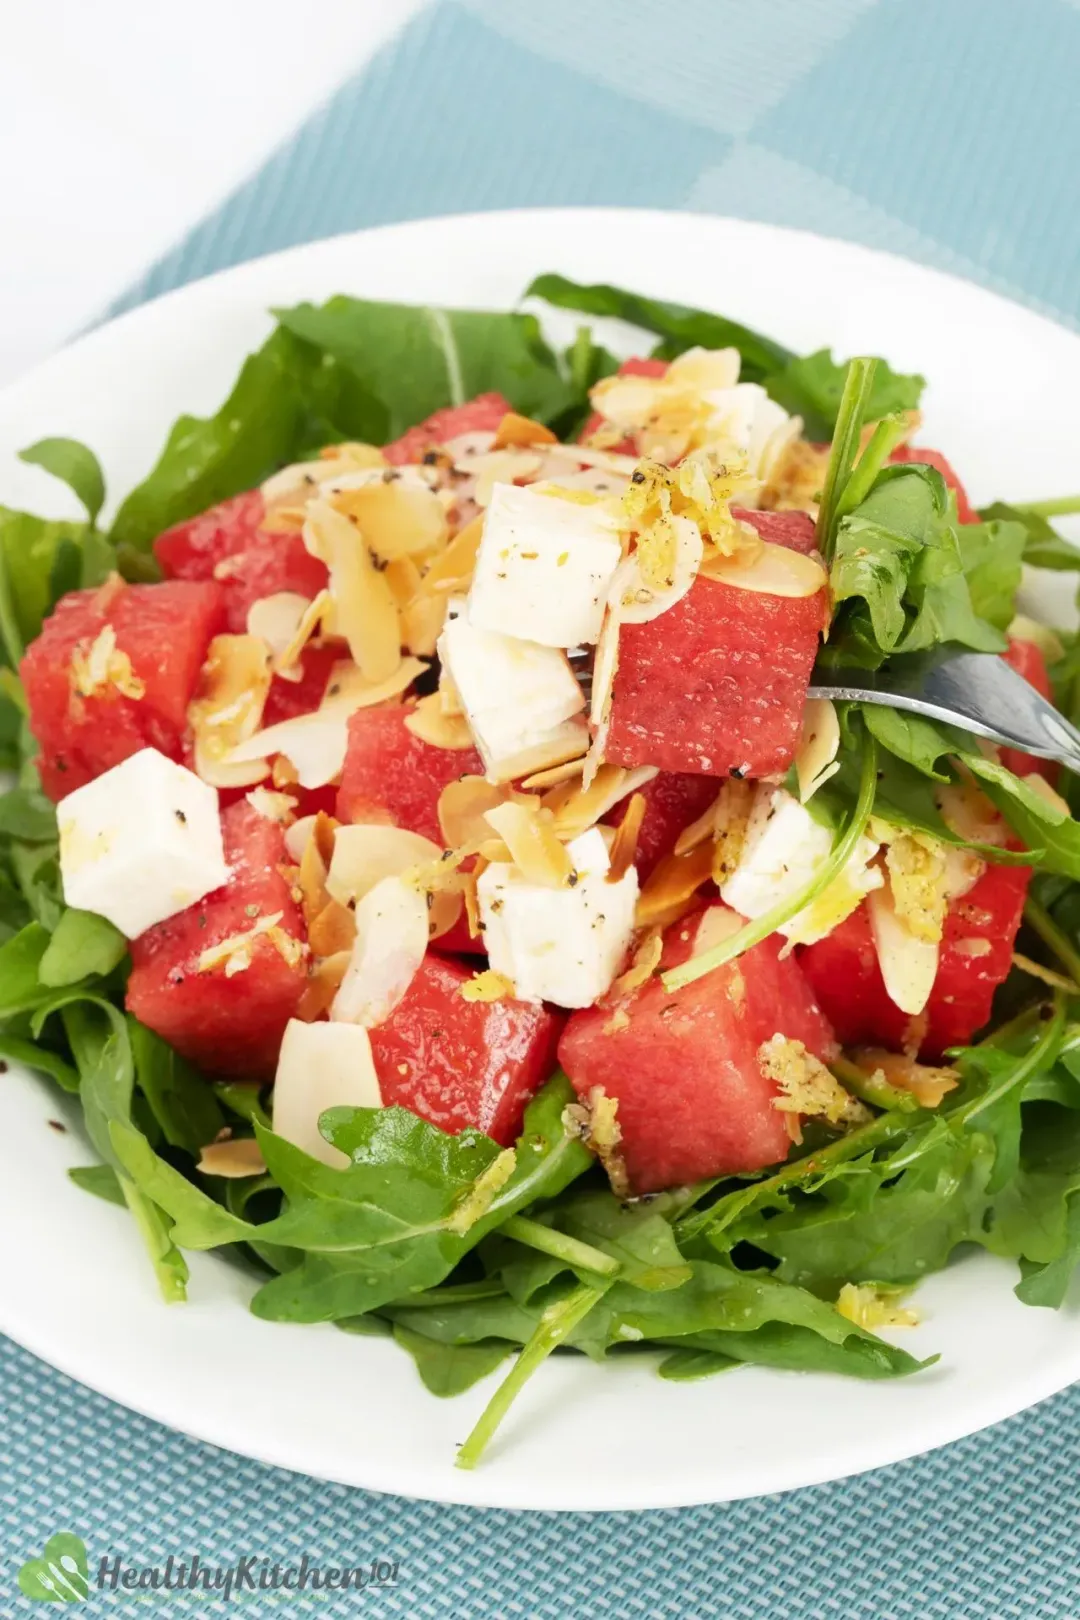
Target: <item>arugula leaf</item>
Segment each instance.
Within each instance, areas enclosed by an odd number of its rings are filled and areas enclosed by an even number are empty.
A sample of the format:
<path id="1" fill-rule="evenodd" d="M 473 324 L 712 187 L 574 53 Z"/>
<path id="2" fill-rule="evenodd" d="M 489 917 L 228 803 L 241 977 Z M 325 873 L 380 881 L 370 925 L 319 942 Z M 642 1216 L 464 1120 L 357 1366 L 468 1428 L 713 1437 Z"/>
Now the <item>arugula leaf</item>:
<path id="1" fill-rule="evenodd" d="M 81 552 L 85 531 L 84 525 L 56 520 L 47 520 L 0 506 L 0 650 L 11 667 L 17 666 L 27 645 L 38 635 L 44 618 L 55 602 L 51 573 L 60 549 L 66 542 Z"/>
<path id="2" fill-rule="evenodd" d="M 459 1346 L 444 1345 L 417 1331 L 397 1324 L 392 1331 L 397 1343 L 411 1354 L 424 1386 L 433 1394 L 445 1399 L 464 1392 L 493 1371 L 512 1351 L 512 1345 L 503 1341 L 494 1340 Z"/>
<path id="3" fill-rule="evenodd" d="M 1026 535 L 1023 525 L 1017 522 L 994 520 L 975 524 L 960 524 L 957 531 L 962 568 L 968 584 L 972 611 L 1000 631 L 1005 632 L 1016 613 L 1016 597 L 1020 586 L 1023 563 L 1026 559 Z M 1080 551 L 1075 565 L 1080 569 Z"/>
<path id="4" fill-rule="evenodd" d="M 33 1070 L 47 1075 L 58 1083 L 63 1090 L 73 1094 L 79 1091 L 79 1077 L 77 1072 L 63 1056 L 37 1041 L 32 1041 L 11 1033 L 0 1033 L 0 1058 L 13 1060 Z"/>
<path id="5" fill-rule="evenodd" d="M 159 1036 L 129 1015 L 127 1025 L 137 1083 L 162 1131 L 166 1141 L 195 1155 L 199 1149 L 216 1138 L 225 1125 L 225 1118 L 214 1091 L 194 1068 Z"/>
<path id="6" fill-rule="evenodd" d="M 377 443 L 397 436 L 447 404 L 461 404 L 483 391 L 502 391 L 520 412 L 544 421 L 585 400 L 574 396 L 561 376 L 534 316 L 409 306 L 336 296 L 320 307 L 307 304 L 273 311 L 284 329 L 345 365 L 383 412 L 369 436 Z"/>
<path id="7" fill-rule="evenodd" d="M 653 353 L 670 360 L 694 345 L 713 349 L 731 346 L 738 349 L 742 358 L 741 380 L 759 382 L 783 368 L 796 357 L 781 345 L 730 319 L 680 304 L 648 297 L 607 284 L 580 284 L 553 272 L 534 277 L 523 297 L 537 297 L 554 306 L 600 316 L 618 318 L 662 338 Z"/>
<path id="8" fill-rule="evenodd" d="M 791 413 L 802 416 L 807 437 L 828 440 L 832 438 L 839 412 L 848 364 L 835 361 L 830 350 L 822 349 L 804 358 L 792 357 L 783 369 L 762 379 L 770 396 Z M 918 374 L 907 375 L 893 371 L 884 360 L 879 359 L 865 404 L 864 419 L 873 422 L 895 413 L 913 411 L 918 407 L 926 380 Z"/>
<path id="9" fill-rule="evenodd" d="M 118 1175 L 110 1165 L 94 1165 L 90 1166 L 69 1168 L 67 1174 L 76 1185 L 102 1199 L 122 1207 L 127 1207 L 127 1202 Z"/>
<path id="10" fill-rule="evenodd" d="M 69 486 L 85 508 L 91 525 L 95 525 L 105 501 L 105 480 L 100 464 L 92 451 L 80 442 L 69 438 L 46 438 L 19 452 L 19 459 L 26 463 L 40 466 L 46 471 Z"/>
<path id="11" fill-rule="evenodd" d="M 0 836 L 7 835 L 30 842 L 55 842 L 58 836 L 55 809 L 40 791 L 34 788 L 18 787 L 10 790 L 0 798 Z"/>
<path id="12" fill-rule="evenodd" d="M 39 1004 L 43 997 L 39 976 L 40 963 L 50 943 L 49 931 L 37 922 L 32 922 L 0 947 L 0 1023 L 14 1014 L 30 1010 Z"/>
<path id="13" fill-rule="evenodd" d="M 1080 571 L 1080 549 L 1058 533 L 1043 514 L 1029 508 L 1019 507 L 999 501 L 980 509 L 980 518 L 1021 525 L 1024 535 L 1023 560 L 1030 566 L 1063 571 Z"/>
<path id="14" fill-rule="evenodd" d="M 50 988 L 64 987 L 95 975 L 105 977 L 127 956 L 127 941 L 115 926 L 99 915 L 69 908 L 62 915 L 38 966 L 40 983 Z"/>

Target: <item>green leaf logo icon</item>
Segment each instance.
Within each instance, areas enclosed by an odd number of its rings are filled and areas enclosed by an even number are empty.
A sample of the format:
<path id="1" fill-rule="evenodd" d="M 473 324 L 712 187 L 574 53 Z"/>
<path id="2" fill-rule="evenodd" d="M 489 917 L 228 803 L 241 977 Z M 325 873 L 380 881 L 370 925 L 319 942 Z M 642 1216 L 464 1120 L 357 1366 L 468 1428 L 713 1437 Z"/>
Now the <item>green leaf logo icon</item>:
<path id="1" fill-rule="evenodd" d="M 89 1593 L 88 1558 L 85 1543 L 73 1533 L 62 1532 L 49 1538 L 42 1556 L 29 1559 L 19 1571 L 18 1584 L 22 1593 L 31 1599 L 54 1602 L 71 1603 L 82 1601 Z"/>

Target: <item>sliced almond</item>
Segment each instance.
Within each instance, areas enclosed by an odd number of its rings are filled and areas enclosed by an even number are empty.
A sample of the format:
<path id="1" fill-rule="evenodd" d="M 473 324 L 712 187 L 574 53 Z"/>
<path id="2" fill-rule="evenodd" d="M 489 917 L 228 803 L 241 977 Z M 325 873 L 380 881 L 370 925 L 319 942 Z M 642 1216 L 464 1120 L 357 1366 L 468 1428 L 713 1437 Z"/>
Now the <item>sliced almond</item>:
<path id="1" fill-rule="evenodd" d="M 432 657 L 436 654 L 438 640 L 446 622 L 448 607 L 448 597 L 437 594 L 428 594 L 422 590 L 400 611 L 401 632 L 403 645 L 410 654 L 422 657 Z"/>
<path id="2" fill-rule="evenodd" d="M 630 965 L 613 983 L 608 999 L 616 999 L 631 995 L 651 978 L 659 965 L 663 951 L 663 941 L 661 931 L 653 928 L 641 938 L 635 949 Z"/>
<path id="3" fill-rule="evenodd" d="M 530 805 L 519 800 L 506 802 L 488 811 L 485 818 L 505 842 L 514 863 L 528 882 L 554 887 L 566 887 L 573 875 L 573 866 L 567 851 L 556 835 L 550 817 L 542 811 L 538 801 Z"/>
<path id="4" fill-rule="evenodd" d="M 437 493 L 419 472 L 388 469 L 383 473 L 358 474 L 353 478 L 339 480 L 327 489 L 327 498 L 334 508 L 358 526 L 366 543 L 381 562 L 390 563 L 401 558 L 425 556 L 441 548 L 447 539 L 446 513 Z"/>
<path id="5" fill-rule="evenodd" d="M 375 566 L 366 536 L 325 499 L 312 501 L 304 533 L 307 549 L 326 563 L 329 570 L 334 632 L 347 641 L 352 657 L 366 680 L 375 683 L 392 678 L 401 660 L 401 635 L 397 606 L 388 583 Z"/>
<path id="6" fill-rule="evenodd" d="M 606 882 L 618 883 L 634 863 L 641 829 L 647 809 L 647 801 L 641 793 L 634 792 L 631 797 L 622 820 L 617 828 L 609 852 L 609 869 L 606 875 Z"/>
<path id="7" fill-rule="evenodd" d="M 570 781 L 578 780 L 582 777 L 584 762 L 581 757 L 534 773 L 521 781 L 521 788 L 526 792 L 539 791 Z"/>
<path id="8" fill-rule="evenodd" d="M 246 801 L 261 817 L 289 829 L 295 821 L 296 799 L 288 793 L 274 791 L 263 787 L 257 787 L 245 795 Z"/>
<path id="9" fill-rule="evenodd" d="M 259 1143 L 252 1137 L 237 1138 L 228 1137 L 202 1146 L 196 1168 L 203 1174 L 218 1176 L 227 1179 L 238 1179 L 256 1176 L 265 1172 L 266 1166 Z"/>
<path id="10" fill-rule="evenodd" d="M 583 717 L 577 716 L 555 726 L 539 741 L 514 756 L 500 761 L 497 780 L 504 782 L 519 780 L 532 774 L 585 756 L 589 747 L 589 732 Z"/>
<path id="11" fill-rule="evenodd" d="M 374 446 L 355 443 L 328 446 L 318 459 L 289 465 L 263 482 L 261 491 L 268 513 L 280 507 L 304 506 L 321 485 L 364 468 L 384 467 L 386 463 L 382 451 Z"/>
<path id="12" fill-rule="evenodd" d="M 1068 803 L 1052 786 L 1040 772 L 1033 771 L 1026 774 L 1022 779 L 1027 787 L 1054 809 L 1071 819 L 1072 813 Z"/>
<path id="13" fill-rule="evenodd" d="M 612 594 L 619 604 L 619 617 L 622 622 L 639 624 L 649 622 L 675 606 L 691 589 L 703 558 L 703 542 L 699 526 L 687 517 L 673 516 L 654 524 L 648 533 L 639 536 L 637 549 L 621 564 L 612 583 Z M 669 555 L 662 561 L 654 555 L 650 572 L 645 565 L 645 541 L 659 539 L 661 527 L 665 536 L 670 535 Z"/>
<path id="14" fill-rule="evenodd" d="M 356 908 L 356 936 L 347 969 L 330 1009 L 333 1021 L 357 1023 L 369 1029 L 383 1023 L 405 995 L 426 953 L 428 942 L 428 908 L 425 896 L 399 876 L 383 878 L 361 899 Z"/>
<path id="15" fill-rule="evenodd" d="M 310 922 L 308 938 L 311 950 L 316 957 L 323 958 L 330 957 L 340 952 L 351 951 L 354 942 L 356 929 L 354 915 L 348 907 L 332 898 Z"/>
<path id="16" fill-rule="evenodd" d="M 640 928 L 658 925 L 665 921 L 668 913 L 692 899 L 703 884 L 711 880 L 712 866 L 712 845 L 707 843 L 684 855 L 669 855 L 660 862 L 648 879 L 639 897 L 635 914 L 635 926 Z"/>
<path id="17" fill-rule="evenodd" d="M 248 609 L 246 627 L 248 634 L 262 639 L 268 645 L 272 658 L 277 659 L 291 645 L 303 620 L 311 605 L 311 599 L 299 593 L 282 591 L 257 599 Z"/>
<path id="18" fill-rule="evenodd" d="M 740 557 L 711 556 L 702 563 L 700 571 L 703 576 L 737 588 L 787 598 L 807 598 L 824 589 L 827 583 L 827 575 L 823 565 L 816 557 L 797 552 L 790 548 L 766 541 L 762 543 L 756 555 L 745 561 Z"/>
<path id="19" fill-rule="evenodd" d="M 477 476 L 472 498 L 480 508 L 486 508 L 490 503 L 496 484 L 534 479 L 543 466 L 543 457 L 533 451 L 518 449 L 494 450 L 476 459 L 471 465 Z"/>
<path id="20" fill-rule="evenodd" d="M 351 959 L 351 951 L 345 951 L 315 962 L 298 1003 L 296 1015 L 301 1021 L 312 1022 L 327 1014 L 343 980 Z"/>
<path id="21" fill-rule="evenodd" d="M 497 450 L 513 446 L 518 447 L 557 443 L 557 437 L 551 429 L 536 421 L 510 410 L 502 419 L 496 432 L 491 448 Z"/>
<path id="22" fill-rule="evenodd" d="M 573 839 L 599 822 L 623 799 L 654 778 L 659 773 L 655 767 L 639 767 L 632 769 L 606 764 L 600 766 L 589 788 L 573 783 L 568 783 L 552 788 L 544 797 L 542 804 L 553 815 L 555 835 L 564 840 Z"/>
<path id="23" fill-rule="evenodd" d="M 423 576 L 424 591 L 451 593 L 466 589 L 471 581 L 482 536 L 484 519 L 482 513 L 462 528 L 445 549 L 428 567 Z"/>
<path id="24" fill-rule="evenodd" d="M 840 741 L 839 722 L 835 705 L 828 699 L 809 699 L 805 705 L 801 735 L 794 761 L 799 790 L 800 801 L 805 804 L 823 783 L 840 769 L 837 757 Z"/>
<path id="25" fill-rule="evenodd" d="M 474 749 L 474 739 L 468 723 L 463 715 L 450 715 L 445 712 L 439 691 L 420 699 L 414 708 L 407 713 L 404 723 L 408 730 L 422 741 L 440 749 L 462 751 Z"/>
<path id="26" fill-rule="evenodd" d="M 251 737 L 259 725 L 271 682 L 270 660 L 267 647 L 260 637 L 249 635 L 220 635 L 211 640 L 187 716 L 193 735 L 196 772 L 211 785 L 219 787 L 247 786 L 264 778 L 268 771 L 265 761 L 246 761 L 247 769 L 236 770 L 230 756 L 233 749 Z"/>
<path id="27" fill-rule="evenodd" d="M 429 931 L 431 937 L 439 937 L 454 925 L 461 911 L 460 886 L 448 887 L 455 866 L 444 861 L 444 852 L 430 840 L 400 827 L 377 823 L 357 823 L 338 827 L 327 877 L 327 890 L 332 897 L 346 905 L 357 902 L 379 882 L 390 876 L 410 877 L 429 894 Z"/>
<path id="28" fill-rule="evenodd" d="M 512 798 L 512 791 L 507 785 L 491 784 L 483 776 L 465 775 L 443 788 L 438 803 L 438 819 L 447 848 L 454 849 L 482 841 L 490 831 L 486 813 Z"/>
<path id="29" fill-rule="evenodd" d="M 890 886 L 886 885 L 867 894 L 866 901 L 873 938 L 887 993 L 896 1006 L 913 1017 L 923 1013 L 930 996 L 938 968 L 939 950 L 937 943 L 916 938 L 897 915 Z"/>

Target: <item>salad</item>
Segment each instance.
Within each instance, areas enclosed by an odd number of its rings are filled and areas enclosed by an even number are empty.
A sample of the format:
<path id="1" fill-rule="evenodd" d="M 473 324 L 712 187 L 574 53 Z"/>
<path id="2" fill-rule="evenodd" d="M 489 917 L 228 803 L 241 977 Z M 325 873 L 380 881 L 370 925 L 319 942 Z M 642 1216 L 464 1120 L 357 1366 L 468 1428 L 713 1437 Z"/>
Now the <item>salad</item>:
<path id="1" fill-rule="evenodd" d="M 185 1250 L 215 1249 L 258 1276 L 251 1307 L 262 1318 L 394 1337 L 435 1395 L 460 1393 L 516 1354 L 457 1460 L 474 1466 L 523 1384 L 552 1352 L 653 1357 L 663 1378 L 693 1380 L 747 1363 L 882 1379 L 914 1374 L 934 1359 L 876 1332 L 917 1323 L 910 1288 L 971 1244 L 1019 1261 L 1018 1297 L 1034 1307 L 1060 1305 L 1080 1250 L 1080 785 L 1054 765 L 873 704 L 807 700 L 814 664 L 872 669 L 946 643 L 1001 655 L 1073 719 L 1080 710 L 1080 640 L 1023 616 L 1023 566 L 1080 572 L 1080 555 L 1046 520 L 1078 499 L 974 510 L 947 459 L 920 442 L 921 379 L 871 359 L 797 354 L 721 316 L 548 274 L 527 289 L 529 302 L 632 323 L 651 352 L 619 362 L 584 323 L 565 353 L 550 348 L 535 314 L 422 309 L 342 298 L 284 310 L 216 416 L 178 421 L 151 473 L 104 526 L 105 480 L 90 448 L 46 439 L 22 453 L 72 487 L 86 520 L 66 523 L 0 508 L 0 762 L 12 773 L 0 803 L 0 1052 L 77 1096 L 98 1162 L 70 1172 L 82 1188 L 129 1208 L 165 1300 L 185 1299 Z"/>

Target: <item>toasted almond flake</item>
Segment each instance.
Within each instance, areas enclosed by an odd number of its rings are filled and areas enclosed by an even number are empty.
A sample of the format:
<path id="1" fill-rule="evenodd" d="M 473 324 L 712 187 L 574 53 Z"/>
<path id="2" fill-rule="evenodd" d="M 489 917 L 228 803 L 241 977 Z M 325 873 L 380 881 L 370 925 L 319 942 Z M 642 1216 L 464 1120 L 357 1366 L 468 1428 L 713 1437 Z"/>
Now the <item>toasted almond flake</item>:
<path id="1" fill-rule="evenodd" d="M 606 875 L 606 882 L 618 883 L 634 863 L 641 829 L 647 809 L 647 801 L 641 793 L 635 792 L 631 796 L 622 820 L 617 829 L 609 853 L 609 869 Z"/>
<path id="2" fill-rule="evenodd" d="M 412 734 L 432 746 L 447 750 L 465 751 L 474 748 L 473 736 L 467 721 L 463 715 L 448 715 L 444 710 L 440 693 L 436 692 L 424 697 L 405 716 L 405 726 Z"/>
<path id="3" fill-rule="evenodd" d="M 271 771 L 272 784 L 275 790 L 281 790 L 296 786 L 299 781 L 298 773 L 289 760 L 283 756 L 279 756 L 273 759 Z M 258 762 L 265 766 L 266 760 Z"/>
<path id="4" fill-rule="evenodd" d="M 627 1198 L 630 1190 L 629 1178 L 624 1158 L 619 1150 L 623 1136 L 618 1118 L 618 1099 L 608 1096 L 601 1086 L 593 1086 L 588 1093 L 586 1101 L 567 1105 L 563 1112 L 562 1121 L 567 1134 L 582 1140 L 596 1156 L 607 1173 L 613 1191 L 618 1198 Z"/>
<path id="5" fill-rule="evenodd" d="M 268 515 L 277 516 L 277 509 L 303 507 L 318 491 L 319 486 L 359 470 L 386 466 L 382 450 L 370 445 L 350 443 L 326 447 L 316 460 L 289 465 L 263 482 L 261 490 Z"/>
<path id="6" fill-rule="evenodd" d="M 441 549 L 447 538 L 447 521 L 443 505 L 435 491 L 419 475 L 404 473 L 389 480 L 376 473 L 370 480 L 357 486 L 345 487 L 340 480 L 329 492 L 328 499 L 336 511 L 355 521 L 367 545 L 380 561 L 390 563 L 400 558 L 423 556 Z"/>
<path id="7" fill-rule="evenodd" d="M 342 952 L 314 963 L 297 1007 L 296 1017 L 305 1022 L 312 1022 L 327 1014 L 340 986 L 351 960 L 351 952 Z"/>
<path id="8" fill-rule="evenodd" d="M 809 699 L 805 705 L 800 739 L 794 761 L 801 803 L 806 804 L 820 786 L 840 769 L 837 759 L 840 741 L 839 721 L 835 706 L 829 699 Z"/>
<path id="9" fill-rule="evenodd" d="M 629 996 L 647 982 L 655 972 L 660 962 L 663 950 L 662 933 L 657 929 L 651 929 L 641 938 L 636 947 L 630 965 L 614 982 L 609 997 L 614 998 Z"/>
<path id="10" fill-rule="evenodd" d="M 326 563 L 329 570 L 334 632 L 347 641 L 352 657 L 366 680 L 374 684 L 392 678 L 400 663 L 401 636 L 398 611 L 393 594 L 383 575 L 376 569 L 368 543 L 357 527 L 321 497 L 311 503 L 303 537 L 309 551 Z"/>
<path id="11" fill-rule="evenodd" d="M 325 958 L 351 950 L 356 932 L 354 916 L 350 909 L 336 900 L 331 899 L 313 919 L 309 926 L 309 944 L 314 956 Z"/>
<path id="12" fill-rule="evenodd" d="M 716 797 L 696 819 L 680 832 L 674 846 L 675 855 L 684 855 L 715 836 L 724 801 L 724 794 L 727 783 L 723 783 Z"/>
<path id="13" fill-rule="evenodd" d="M 425 591 L 453 593 L 467 588 L 471 581 L 483 531 L 484 517 L 482 513 L 473 519 L 460 530 L 445 549 L 427 568 L 423 576 L 422 584 Z"/>
<path id="14" fill-rule="evenodd" d="M 316 820 L 316 815 L 307 815 L 296 820 L 285 831 L 285 846 L 290 857 L 298 866 L 301 861 L 308 843 L 313 834 Z"/>
<path id="15" fill-rule="evenodd" d="M 1068 802 L 1057 792 L 1040 772 L 1033 771 L 1026 774 L 1022 779 L 1027 787 L 1054 809 L 1071 819 L 1072 813 Z"/>
<path id="16" fill-rule="evenodd" d="M 482 936 L 483 928 L 480 912 L 477 884 L 478 879 L 489 864 L 482 856 L 478 856 L 473 863 L 471 870 L 462 873 L 462 890 L 467 926 L 470 938 L 477 939 Z"/>
<path id="17" fill-rule="evenodd" d="M 836 1302 L 837 1313 L 858 1327 L 874 1333 L 882 1327 L 916 1327 L 921 1319 L 917 1310 L 899 1305 L 900 1290 L 867 1284 L 845 1283 L 841 1289 Z"/>
<path id="18" fill-rule="evenodd" d="M 231 760 L 232 750 L 252 736 L 260 722 L 272 679 L 267 645 L 260 637 L 252 635 L 222 635 L 212 638 L 187 715 L 194 739 L 194 761 L 197 773 L 214 787 L 246 786 L 266 775 L 269 766 L 257 756 L 245 762 Z M 248 768 L 236 770 L 237 764 Z"/>
<path id="19" fill-rule="evenodd" d="M 534 479 L 543 466 L 543 457 L 533 451 L 509 448 L 492 451 L 475 459 L 470 465 L 470 469 L 476 472 L 476 481 L 472 496 L 479 507 L 486 508 L 490 503 L 496 485 Z"/>
<path id="20" fill-rule="evenodd" d="M 230 1136 L 202 1146 L 196 1167 L 201 1173 L 229 1179 L 238 1179 L 255 1176 L 265 1172 L 266 1166 L 259 1143 L 253 1137 L 235 1138 Z"/>
<path id="21" fill-rule="evenodd" d="M 793 436 L 772 460 L 767 482 L 760 496 L 759 506 L 768 510 L 803 510 L 816 517 L 818 504 L 824 484 L 831 447 L 815 445 L 800 437 Z"/>
<path id="22" fill-rule="evenodd" d="M 259 815 L 266 819 L 288 828 L 295 822 L 296 800 L 291 794 L 273 791 L 262 787 L 257 787 L 245 795 L 246 801 Z"/>
<path id="23" fill-rule="evenodd" d="M 589 788 L 602 762 L 609 728 L 614 686 L 618 668 L 621 621 L 620 610 L 616 599 L 609 597 L 594 657 L 589 714 L 589 726 L 592 732 L 592 741 L 586 756 L 582 782 L 583 788 Z"/>
<path id="24" fill-rule="evenodd" d="M 472 978 L 461 984 L 459 993 L 465 1001 L 475 1003 L 492 1003 L 497 1001 L 514 999 L 516 992 L 513 981 L 503 974 L 489 968 L 474 974 Z"/>
<path id="25" fill-rule="evenodd" d="M 260 598 L 253 602 L 247 611 L 246 626 L 248 634 L 262 639 L 269 647 L 272 658 L 279 659 L 292 642 L 311 604 L 311 599 L 299 593 L 283 591 Z"/>
<path id="26" fill-rule="evenodd" d="M 306 925 L 310 926 L 331 899 L 326 884 L 329 861 L 325 831 L 325 826 L 331 820 L 320 811 L 313 820 L 310 833 L 300 855 L 296 881 L 302 897 L 300 901 Z"/>
<path id="27" fill-rule="evenodd" d="M 733 875 L 741 860 L 755 796 L 755 784 L 751 781 L 732 778 L 724 783 L 714 807 L 713 846 L 711 873 L 714 882 L 720 887 Z"/>
<path id="28" fill-rule="evenodd" d="M 407 658 L 400 661 L 394 673 L 384 681 L 368 682 L 360 670 L 348 663 L 335 665 L 319 710 L 286 720 L 255 734 L 227 755 L 226 763 L 233 764 L 257 759 L 264 762 L 275 753 L 285 756 L 295 770 L 291 780 L 309 789 L 329 784 L 340 774 L 346 756 L 348 718 L 359 709 L 375 706 L 403 693 L 427 667 L 420 659 Z M 274 785 L 288 785 L 289 777 L 279 782 L 275 763 Z"/>
<path id="29" fill-rule="evenodd" d="M 711 878 L 713 850 L 711 844 L 704 844 L 682 856 L 672 854 L 661 860 L 650 876 L 640 894 L 635 913 L 635 927 L 642 928 L 659 924 L 669 911 L 682 906 L 696 895 L 698 889 Z"/>
<path id="30" fill-rule="evenodd" d="M 808 598 L 826 587 L 827 577 L 823 564 L 815 557 L 772 542 L 763 541 L 757 554 L 745 561 L 740 557 L 729 558 L 718 556 L 706 557 L 699 570 L 703 576 L 737 588 L 787 598 Z"/>
<path id="31" fill-rule="evenodd" d="M 436 653 L 438 639 L 445 625 L 448 609 L 448 597 L 428 594 L 422 591 L 400 611 L 401 632 L 403 644 L 408 652 L 414 656 L 431 657 Z"/>
<path id="32" fill-rule="evenodd" d="M 420 566 L 412 556 L 404 556 L 387 564 L 383 572 L 400 610 L 404 609 L 420 589 L 423 576 Z"/>
<path id="33" fill-rule="evenodd" d="M 801 1041 L 789 1039 L 778 1033 L 760 1046 L 757 1055 L 759 1067 L 763 1075 L 777 1086 L 779 1094 L 772 1099 L 772 1107 L 778 1111 L 796 1116 L 820 1117 L 832 1124 L 850 1127 L 867 1122 L 871 1117 L 869 1110 L 846 1090 L 824 1064 Z"/>
<path id="34" fill-rule="evenodd" d="M 135 675 L 129 655 L 118 648 L 115 628 L 108 622 L 91 642 L 81 640 L 76 644 L 71 657 L 70 678 L 73 691 L 80 696 L 88 698 L 107 692 L 110 688 L 120 695 L 136 702 L 145 696 L 145 683 Z"/>
<path id="35" fill-rule="evenodd" d="M 618 602 L 620 622 L 638 624 L 650 622 L 676 605 L 691 589 L 703 558 L 703 544 L 700 529 L 691 519 L 679 515 L 655 521 L 647 533 L 639 536 L 637 549 L 619 565 L 611 587 L 613 599 Z M 655 548 L 661 537 L 671 542 L 662 553 Z M 651 558 L 651 568 L 645 568 L 646 558 Z M 652 542 L 651 548 L 646 551 L 646 541 Z"/>
<path id="36" fill-rule="evenodd" d="M 486 813 L 514 796 L 510 786 L 491 784 L 483 776 L 465 775 L 447 784 L 440 795 L 437 810 L 439 825 L 447 847 L 454 849 L 482 841 L 490 831 Z"/>
<path id="37" fill-rule="evenodd" d="M 428 908 L 425 895 L 398 876 L 385 877 L 364 895 L 356 907 L 356 936 L 347 970 L 331 1007 L 331 1019 L 372 1028 L 385 1021 L 407 991 L 425 955 L 428 943 Z"/>
<path id="38" fill-rule="evenodd" d="M 921 1064 L 911 1056 L 875 1048 L 861 1048 L 852 1052 L 852 1061 L 871 1078 L 879 1078 L 897 1089 L 909 1091 L 925 1109 L 937 1107 L 945 1096 L 959 1085 L 960 1074 L 955 1068 Z"/>
<path id="39" fill-rule="evenodd" d="M 397 826 L 375 823 L 355 823 L 337 828 L 327 878 L 327 891 L 334 898 L 347 906 L 359 900 L 384 878 L 401 875 L 416 867 L 440 861 L 442 853 L 438 845 L 423 836 Z"/>
<path id="40" fill-rule="evenodd" d="M 501 760 L 497 772 L 497 780 L 501 783 L 515 781 L 542 770 L 585 756 L 589 746 L 588 729 L 583 717 L 576 716 L 552 728 L 543 739 L 511 757 Z"/>
<path id="41" fill-rule="evenodd" d="M 292 635 L 282 649 L 274 654 L 272 666 L 275 674 L 286 680 L 301 680 L 303 672 L 300 663 L 302 653 L 331 611 L 330 591 L 323 589 L 307 605 L 296 624 Z"/>
<path id="42" fill-rule="evenodd" d="M 588 788 L 569 782 L 550 789 L 544 796 L 542 804 L 554 817 L 556 835 L 563 840 L 573 839 L 599 822 L 622 800 L 655 778 L 658 769 L 649 766 L 630 769 L 613 765 L 602 765 Z"/>
<path id="43" fill-rule="evenodd" d="M 1018 952 L 1013 952 L 1011 960 L 1014 967 L 1026 974 L 1050 986 L 1074 995 L 1080 994 L 1080 987 L 1069 978 Z"/>
<path id="44" fill-rule="evenodd" d="M 502 419 L 497 429 L 491 448 L 497 450 L 512 446 L 521 447 L 558 442 L 557 437 L 549 428 L 534 420 L 510 410 Z"/>
<path id="45" fill-rule="evenodd" d="M 486 819 L 505 842 L 513 861 L 527 881 L 551 887 L 565 887 L 572 878 L 573 868 L 569 855 L 555 833 L 550 814 L 543 811 L 538 800 L 529 803 L 519 798 L 494 807 L 486 813 Z"/>
<path id="46" fill-rule="evenodd" d="M 230 977 L 249 968 L 253 959 L 254 947 L 259 939 L 265 938 L 289 965 L 295 965 L 305 953 L 307 947 L 280 926 L 284 913 L 279 911 L 255 921 L 251 929 L 236 934 L 203 951 L 198 960 L 197 971 L 204 974 L 222 965 L 226 977 Z"/>
<path id="47" fill-rule="evenodd" d="M 584 759 L 580 757 L 534 773 L 521 781 L 521 789 L 530 792 L 549 788 L 583 777 Z"/>
<path id="48" fill-rule="evenodd" d="M 946 879 L 946 848 L 939 840 L 920 832 L 884 826 L 875 821 L 873 833 L 884 832 L 887 837 L 885 855 L 893 906 L 897 919 L 915 939 L 930 943 L 941 941 L 948 902 Z"/>
<path id="49" fill-rule="evenodd" d="M 887 993 L 896 1006 L 915 1018 L 925 1010 L 937 972 L 939 948 L 937 943 L 916 937 L 897 914 L 890 883 L 873 891 L 865 898 L 876 950 Z"/>

